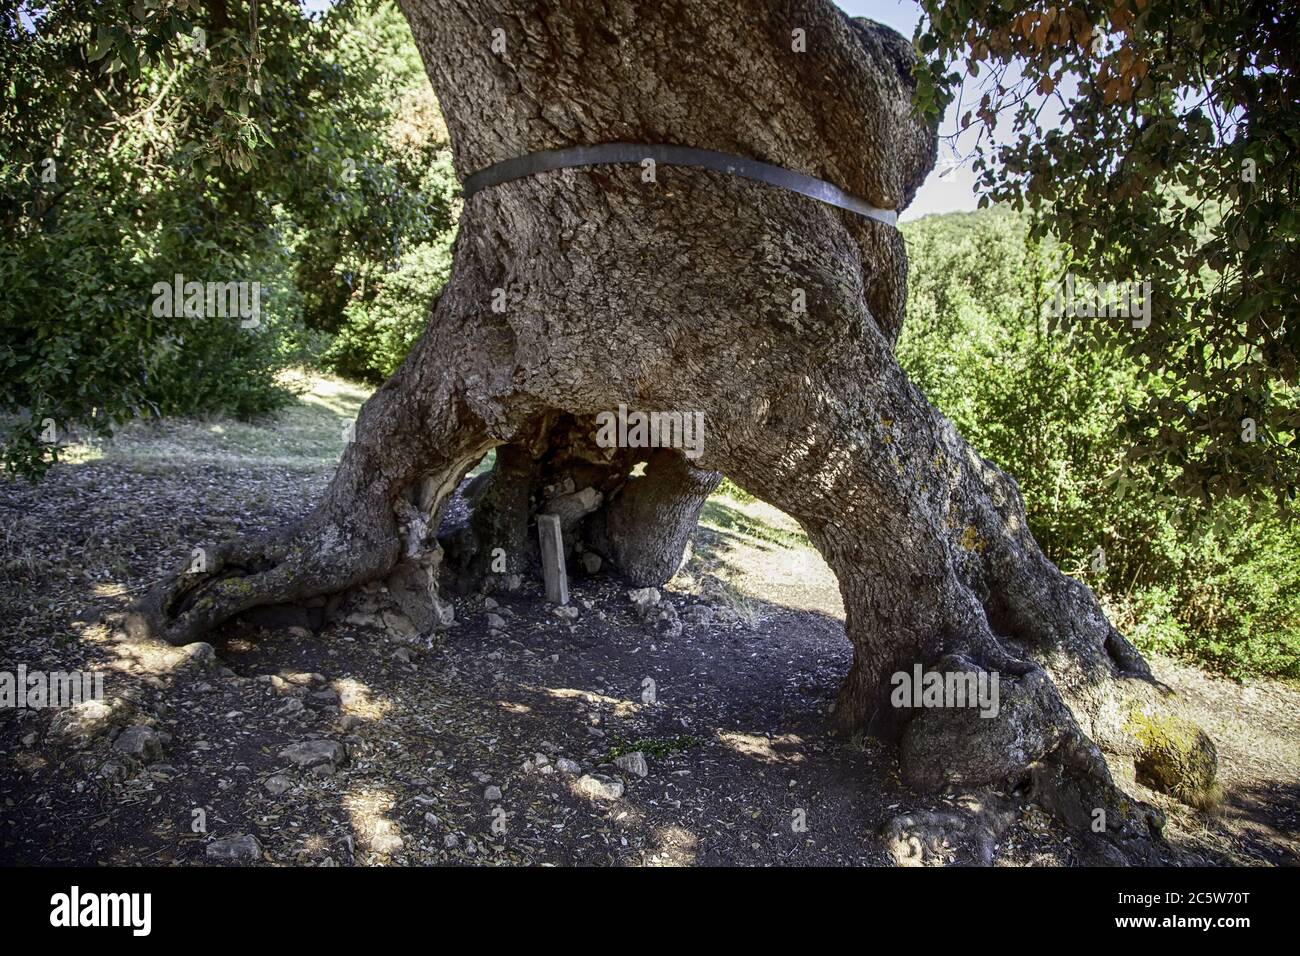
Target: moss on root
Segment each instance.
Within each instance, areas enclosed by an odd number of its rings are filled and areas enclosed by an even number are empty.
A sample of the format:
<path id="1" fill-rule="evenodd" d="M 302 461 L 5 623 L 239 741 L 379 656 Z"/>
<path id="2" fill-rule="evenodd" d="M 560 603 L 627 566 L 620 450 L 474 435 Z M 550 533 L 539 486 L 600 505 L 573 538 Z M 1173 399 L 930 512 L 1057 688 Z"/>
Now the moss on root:
<path id="1" fill-rule="evenodd" d="M 225 592 L 234 595 L 245 595 L 253 593 L 253 586 L 249 581 L 241 577 L 226 578 L 216 583 L 216 587 Z"/>
<path id="2" fill-rule="evenodd" d="M 1130 716 L 1126 727 L 1142 747 L 1134 762 L 1138 781 L 1151 788 L 1171 795 L 1190 806 L 1209 812 L 1216 810 L 1222 804 L 1222 791 L 1217 779 L 1217 751 L 1212 741 L 1199 727 L 1184 719 L 1168 713 L 1153 714 L 1135 709 Z"/>

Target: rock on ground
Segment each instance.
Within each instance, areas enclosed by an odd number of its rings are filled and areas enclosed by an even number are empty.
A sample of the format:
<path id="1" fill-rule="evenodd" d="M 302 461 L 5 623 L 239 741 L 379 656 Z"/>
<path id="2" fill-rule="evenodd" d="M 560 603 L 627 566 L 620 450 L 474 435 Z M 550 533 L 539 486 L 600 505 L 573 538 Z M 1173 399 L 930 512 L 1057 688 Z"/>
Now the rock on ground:
<path id="1" fill-rule="evenodd" d="M 162 742 L 157 732 L 151 727 L 144 725 L 135 725 L 125 728 L 114 742 L 113 749 L 144 764 L 152 763 L 162 758 L 164 751 Z"/>
<path id="2" fill-rule="evenodd" d="M 582 775 L 575 783 L 575 788 L 577 792 L 593 799 L 606 800 L 618 800 L 624 795 L 624 785 L 621 781 L 600 775 L 589 775 Z"/>
<path id="3" fill-rule="evenodd" d="M 649 772 L 647 761 L 642 751 L 636 751 L 616 757 L 614 764 L 621 769 L 642 778 L 648 776 Z"/>
<path id="4" fill-rule="evenodd" d="M 261 861 L 262 849 L 256 837 L 248 834 L 242 834 L 217 840 L 207 846 L 206 855 L 208 859 L 217 861 L 241 863 Z"/>
<path id="5" fill-rule="evenodd" d="M 127 723 L 134 709 L 128 702 L 119 699 L 109 703 L 97 700 L 86 701 L 57 713 L 52 720 L 47 737 L 51 742 L 70 745 L 76 748 L 85 747 L 115 726 Z"/>
<path id="6" fill-rule="evenodd" d="M 346 758 L 346 750 L 341 743 L 331 740 L 316 740 L 291 745 L 280 752 L 280 756 L 301 769 L 305 770 L 320 766 L 329 766 L 337 768 Z"/>

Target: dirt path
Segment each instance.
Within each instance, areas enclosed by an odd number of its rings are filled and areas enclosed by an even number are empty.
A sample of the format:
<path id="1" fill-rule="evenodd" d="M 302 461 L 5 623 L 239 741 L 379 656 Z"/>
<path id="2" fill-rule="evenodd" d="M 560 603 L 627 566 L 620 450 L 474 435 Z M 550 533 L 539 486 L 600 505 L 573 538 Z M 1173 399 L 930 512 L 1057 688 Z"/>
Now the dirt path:
<path id="1" fill-rule="evenodd" d="M 738 624 L 691 624 L 670 641 L 638 623 L 623 587 L 602 576 L 573 581 L 576 622 L 554 617 L 534 589 L 491 608 L 478 596 L 456 602 L 457 626 L 432 646 L 340 620 L 315 637 L 250 629 L 226 633 L 213 663 L 183 661 L 100 622 L 205 539 L 277 524 L 303 511 L 328 476 L 334 431 L 360 398 L 344 389 L 316 395 L 274 428 L 192 424 L 134 433 L 90 460 L 58 467 L 41 486 L 0 485 L 0 620 L 5 632 L 0 669 L 106 669 L 108 695 L 133 700 L 131 723 L 148 725 L 163 750 L 136 761 L 110 732 L 79 752 L 50 739 L 51 710 L 0 710 L 0 862 L 204 864 L 216 848 L 278 864 L 441 863 L 848 865 L 892 863 L 881 825 L 900 812 L 944 808 L 945 801 L 919 798 L 900 784 L 889 752 L 828 734 L 827 710 L 850 659 L 835 582 L 789 519 L 754 502 L 711 501 L 690 562 L 665 595 L 683 608 L 704 597 L 737 610 Z M 1160 677 L 1184 693 L 1219 746 L 1228 801 L 1223 816 L 1212 820 L 1130 783 L 1138 795 L 1166 809 L 1171 861 L 1295 865 L 1299 858 L 1300 693 L 1269 681 L 1243 687 L 1168 661 L 1155 662 Z M 1025 811 L 995 847 L 998 866 L 1075 862 L 1071 841 L 1034 811 Z M 647 776 L 610 761 L 629 750 L 645 755 Z M 329 740 L 298 760 L 281 755 L 286 747 Z M 490 634 L 488 614 L 504 618 L 503 637 Z"/>

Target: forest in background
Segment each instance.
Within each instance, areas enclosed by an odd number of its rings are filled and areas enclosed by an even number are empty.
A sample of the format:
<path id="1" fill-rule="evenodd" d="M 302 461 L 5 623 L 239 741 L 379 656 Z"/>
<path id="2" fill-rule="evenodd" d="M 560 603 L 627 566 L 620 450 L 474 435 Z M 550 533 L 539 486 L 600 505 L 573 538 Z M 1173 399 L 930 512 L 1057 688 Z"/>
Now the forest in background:
<path id="1" fill-rule="evenodd" d="M 119 28 L 88 25 L 69 7 L 57 7 L 30 30 L 8 3 L 1 63 L 8 88 L 0 106 L 0 326 L 0 409 L 22 412 L 26 424 L 4 430 L 4 463 L 9 471 L 36 477 L 48 463 L 38 423 L 106 432 L 115 423 L 143 415 L 258 415 L 281 407 L 288 395 L 278 373 L 305 363 L 376 384 L 392 371 L 415 339 L 432 290 L 447 278 L 457 190 L 444 127 L 405 20 L 393 3 L 361 0 L 309 19 L 293 2 L 259 4 L 255 47 L 231 35 L 211 47 L 175 13 L 171 45 L 160 45 L 160 63 L 143 65 Z M 258 282 L 261 312 L 255 328 L 197 317 L 159 318 L 151 308 L 156 282 Z M 65 68 L 88 50 L 96 85 L 68 94 Z M 258 97 L 259 122 L 247 120 L 249 94 Z M 212 76 L 231 76 L 228 88 L 214 87 Z"/>
<path id="2" fill-rule="evenodd" d="M 1047 314 L 1066 269 L 1057 246 L 1029 239 L 1028 216 L 999 207 L 977 212 L 926 217 L 902 227 L 909 246 L 909 306 L 899 350 L 902 367 L 978 451 L 1018 479 L 1034 536 L 1055 564 L 1089 584 L 1103 600 L 1114 623 L 1145 649 L 1183 657 L 1232 675 L 1269 674 L 1300 677 L 1300 534 L 1287 513 L 1271 503 L 1238 499 L 1203 502 L 1174 494 L 1170 475 L 1154 464 L 1122 469 L 1128 446 L 1118 431 L 1126 406 L 1138 400 L 1138 377 L 1128 360 Z"/>
<path id="3" fill-rule="evenodd" d="M 405 21 L 389 2 L 346 2 L 311 20 L 292 3 L 262 3 L 254 42 L 191 51 L 206 64 L 140 65 L 114 33 L 52 12 L 36 44 L 13 11 L 5 11 L 7 106 L 0 107 L 0 284 L 0 410 L 5 411 L 4 460 L 9 472 L 35 478 L 48 464 L 35 423 L 52 420 L 65 430 L 108 432 L 115 423 L 143 416 L 251 417 L 273 413 L 289 397 L 284 371 L 302 365 L 377 384 L 396 367 L 420 332 L 430 299 L 447 277 L 458 205 L 446 133 Z M 1152 462 L 1125 468 L 1128 446 L 1119 430 L 1126 408 L 1138 400 L 1139 378 L 1122 350 L 1043 315 L 1069 265 L 1059 246 L 1032 237 L 1030 214 L 996 206 L 978 213 L 934 216 L 903 226 L 911 257 L 909 315 L 899 350 L 903 368 L 981 453 L 1018 478 L 1034 532 L 1050 559 L 1097 590 L 1117 623 L 1144 648 L 1176 655 L 1228 674 L 1300 677 L 1300 535 L 1277 503 L 1240 499 L 1200 501 L 1171 493 L 1174 476 Z M 155 317 L 150 308 L 152 287 L 178 273 L 201 280 L 260 282 L 263 308 L 255 330 L 227 320 Z M 88 48 L 101 80 L 73 96 L 52 81 L 61 62 Z M 255 74 L 260 121 L 243 123 L 222 101 L 250 95 L 243 79 Z M 212 86 L 213 60 L 231 77 L 227 87 Z"/>

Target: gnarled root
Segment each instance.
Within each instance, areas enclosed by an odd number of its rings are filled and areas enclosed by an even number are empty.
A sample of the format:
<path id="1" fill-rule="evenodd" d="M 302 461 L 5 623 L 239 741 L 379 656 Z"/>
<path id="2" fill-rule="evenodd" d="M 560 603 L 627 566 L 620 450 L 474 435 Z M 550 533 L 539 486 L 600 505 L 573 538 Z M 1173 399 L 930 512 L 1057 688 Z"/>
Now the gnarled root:
<path id="1" fill-rule="evenodd" d="M 384 573 L 397 560 L 398 536 L 369 543 L 334 526 L 318 530 L 309 521 L 286 533 L 237 539 L 202 549 L 201 560 L 189 562 L 177 575 L 160 583 L 138 604 L 128 624 L 177 646 L 200 640 L 209 630 L 242 612 L 265 605 L 290 604 L 322 594 L 336 593 Z"/>
<path id="2" fill-rule="evenodd" d="M 511 429 L 534 413 L 527 396 L 516 395 L 506 380 L 497 391 L 485 387 L 471 398 L 464 379 L 476 362 L 499 363 L 498 347 L 485 324 L 467 321 L 481 306 L 461 290 L 466 281 L 454 277 L 435 305 L 429 329 L 399 370 L 366 402 L 326 495 L 303 521 L 280 532 L 230 541 L 203 550 L 200 558 L 154 588 L 138 605 L 129 622 L 135 629 L 177 645 L 196 641 L 217 625 L 249 609 L 340 593 L 393 572 L 393 594 L 409 617 L 431 627 L 446 614 L 436 592 L 437 552 L 433 537 L 443 506 L 463 476 L 493 445 L 512 436 Z M 494 436 L 488 420 L 503 437 Z"/>

